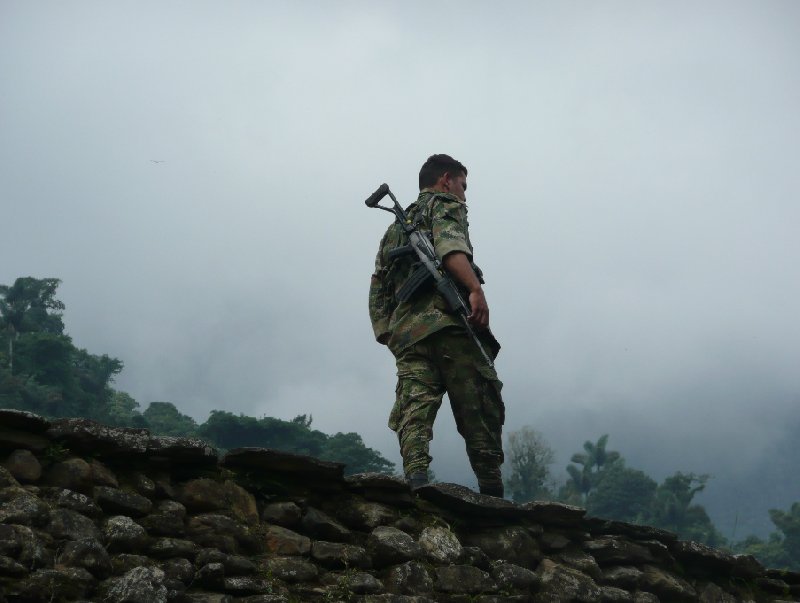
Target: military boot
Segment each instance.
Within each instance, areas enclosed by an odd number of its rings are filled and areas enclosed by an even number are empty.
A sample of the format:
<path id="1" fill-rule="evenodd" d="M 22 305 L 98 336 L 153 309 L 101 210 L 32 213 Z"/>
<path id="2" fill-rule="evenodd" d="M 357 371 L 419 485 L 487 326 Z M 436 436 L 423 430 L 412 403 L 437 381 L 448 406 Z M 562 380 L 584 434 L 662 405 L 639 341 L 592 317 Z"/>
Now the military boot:
<path id="1" fill-rule="evenodd" d="M 414 490 L 425 485 L 429 484 L 427 472 L 413 472 L 406 475 L 407 482 L 412 490 Z"/>

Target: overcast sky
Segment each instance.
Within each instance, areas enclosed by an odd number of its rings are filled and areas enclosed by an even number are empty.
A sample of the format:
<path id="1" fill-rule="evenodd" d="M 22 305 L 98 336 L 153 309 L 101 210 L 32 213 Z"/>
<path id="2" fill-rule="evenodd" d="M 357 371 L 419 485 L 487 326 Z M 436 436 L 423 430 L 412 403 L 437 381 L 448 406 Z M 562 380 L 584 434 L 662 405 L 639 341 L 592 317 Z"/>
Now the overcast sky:
<path id="1" fill-rule="evenodd" d="M 399 462 L 396 440 L 385 425 L 395 392 L 391 353 L 373 341 L 365 304 L 376 246 L 391 216 L 365 208 L 363 200 L 383 181 L 406 203 L 415 197 L 418 168 L 431 153 L 449 153 L 468 166 L 471 237 L 485 277 L 493 329 L 504 347 L 497 362 L 508 410 L 506 431 L 528 425 L 542 431 L 558 453 L 557 474 L 584 440 L 611 433 L 609 446 L 658 479 L 677 470 L 713 473 L 711 491 L 763 466 L 796 419 L 800 393 L 800 260 L 798 187 L 800 179 L 800 3 L 792 1 L 437 2 L 0 1 L 0 284 L 21 276 L 60 277 L 67 329 L 77 345 L 125 361 L 116 385 L 142 403 L 166 399 L 201 422 L 212 409 L 287 419 L 310 412 L 318 430 L 360 432 L 368 445 Z M 436 423 L 433 467 L 440 479 L 475 485 L 447 406 Z M 800 499 L 799 486 L 765 501 L 753 514 Z"/>

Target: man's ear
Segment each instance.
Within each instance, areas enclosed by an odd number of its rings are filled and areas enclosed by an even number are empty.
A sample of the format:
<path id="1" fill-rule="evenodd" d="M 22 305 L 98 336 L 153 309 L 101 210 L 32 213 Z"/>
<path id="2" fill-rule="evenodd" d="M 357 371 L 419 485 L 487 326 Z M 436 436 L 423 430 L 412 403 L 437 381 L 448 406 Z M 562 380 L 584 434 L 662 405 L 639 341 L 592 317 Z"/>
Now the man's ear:
<path id="1" fill-rule="evenodd" d="M 449 172 L 445 172 L 441 177 L 440 181 L 445 192 L 450 192 L 451 185 L 453 178 Z"/>

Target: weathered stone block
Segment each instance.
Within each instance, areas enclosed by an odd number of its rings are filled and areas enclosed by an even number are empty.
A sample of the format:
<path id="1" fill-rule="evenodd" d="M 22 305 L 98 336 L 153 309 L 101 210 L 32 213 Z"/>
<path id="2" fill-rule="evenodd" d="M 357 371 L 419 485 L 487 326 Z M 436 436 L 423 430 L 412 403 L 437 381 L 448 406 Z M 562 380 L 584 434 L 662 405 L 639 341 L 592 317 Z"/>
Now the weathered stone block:
<path id="1" fill-rule="evenodd" d="M 433 563 L 444 564 L 449 564 L 456 563 L 463 553 L 463 548 L 457 536 L 451 531 L 442 527 L 426 527 L 422 532 L 418 540 L 418 542 L 426 558 Z"/>
<path id="2" fill-rule="evenodd" d="M 146 515 L 152 511 L 152 502 L 147 498 L 137 493 L 125 491 L 105 486 L 98 486 L 94 488 L 93 495 L 95 501 L 105 512 L 125 515 L 133 517 L 140 517 Z"/>
<path id="3" fill-rule="evenodd" d="M 555 560 L 575 569 L 597 580 L 601 577 L 602 572 L 597 562 L 593 556 L 573 546 L 555 554 Z"/>
<path id="4" fill-rule="evenodd" d="M 96 459 L 92 459 L 90 462 L 91 480 L 95 486 L 105 486 L 113 488 L 118 488 L 119 484 L 118 480 L 114 472 L 109 469 L 105 464 Z"/>
<path id="5" fill-rule="evenodd" d="M 643 572 L 638 568 L 631 566 L 615 566 L 603 570 L 600 580 L 602 583 L 628 590 L 636 590 L 640 584 Z"/>
<path id="6" fill-rule="evenodd" d="M 514 564 L 508 563 L 499 563 L 493 567 L 491 574 L 500 589 L 505 591 L 520 590 L 530 590 L 537 586 L 539 582 L 539 577 L 532 571 Z"/>
<path id="7" fill-rule="evenodd" d="M 537 541 L 524 526 L 508 526 L 489 530 L 483 530 L 462 535 L 462 541 L 467 544 L 478 547 L 485 552 L 490 559 L 500 559 L 531 569 L 536 568 L 542 558 L 542 554 Z"/>
<path id="8" fill-rule="evenodd" d="M 26 483 L 38 481 L 42 474 L 42 467 L 39 461 L 33 453 L 26 449 L 17 449 L 12 452 L 2 464 L 18 481 Z"/>
<path id="9" fill-rule="evenodd" d="M 363 547 L 339 543 L 320 541 L 316 541 L 312 544 L 311 551 L 311 557 L 320 564 L 328 568 L 343 568 L 347 567 L 370 568 L 371 562 L 366 551 Z"/>
<path id="10" fill-rule="evenodd" d="M 160 566 L 166 578 L 180 581 L 183 585 L 189 585 L 194 578 L 195 570 L 193 565 L 187 558 L 173 558 L 162 562 Z"/>
<path id="11" fill-rule="evenodd" d="M 393 527 L 379 526 L 373 530 L 367 541 L 367 549 L 376 567 L 383 567 L 419 558 L 422 553 L 420 546 L 407 534 Z"/>
<path id="12" fill-rule="evenodd" d="M 12 600 L 23 601 L 72 601 L 84 598 L 95 581 L 91 574 L 83 568 L 71 568 L 41 569 L 35 571 L 28 577 L 14 584 L 9 590 L 8 594 L 12 596 Z"/>
<path id="13" fill-rule="evenodd" d="M 629 592 L 621 588 L 610 586 L 600 586 L 600 599 L 601 603 L 632 603 L 634 599 L 633 595 Z"/>
<path id="14" fill-rule="evenodd" d="M 54 486 L 74 491 L 90 494 L 93 485 L 92 478 L 92 471 L 90 466 L 85 460 L 75 457 L 59 462 L 53 464 L 45 470 L 41 480 L 43 485 Z"/>
<path id="15" fill-rule="evenodd" d="M 300 522 L 300 530 L 314 538 L 337 542 L 347 542 L 351 539 L 351 534 L 349 530 L 338 522 L 323 512 L 312 507 L 308 507 Z"/>
<path id="16" fill-rule="evenodd" d="M 121 552 L 140 552 L 146 545 L 148 538 L 145 529 L 130 518 L 126 516 L 114 516 L 107 519 L 103 528 L 103 534 L 105 538 L 107 550 L 112 553 Z"/>
<path id="17" fill-rule="evenodd" d="M 302 509 L 293 502 L 281 502 L 269 504 L 265 506 L 261 516 L 263 521 L 281 526 L 290 528 L 298 524 L 302 515 Z"/>
<path id="18" fill-rule="evenodd" d="M 47 530 L 54 538 L 69 540 L 79 540 L 87 538 L 92 538 L 98 540 L 102 539 L 100 531 L 93 521 L 78 512 L 63 508 L 59 508 L 50 511 L 50 519 Z"/>
<path id="19" fill-rule="evenodd" d="M 610 536 L 598 539 L 584 543 L 583 548 L 595 558 L 600 565 L 638 565 L 655 562 L 655 558 L 647 547 L 629 541 L 621 537 Z"/>
<path id="20" fill-rule="evenodd" d="M 346 504 L 341 505 L 336 514 L 348 527 L 358 530 L 368 532 L 381 525 L 390 525 L 398 519 L 398 512 L 395 510 L 381 503 L 368 501 L 355 497 L 351 500 L 348 500 Z"/>
<path id="21" fill-rule="evenodd" d="M 449 566 L 436 568 L 436 589 L 446 593 L 455 593 L 472 595 L 482 593 L 497 591 L 497 586 L 488 573 L 472 566 L 460 565 L 453 565 Z"/>
<path id="22" fill-rule="evenodd" d="M 41 526 L 48 523 L 50 516 L 50 506 L 38 497 L 19 487 L 9 487 L 0 490 L 0 523 L 33 526 Z"/>
<path id="23" fill-rule="evenodd" d="M 164 583 L 166 574 L 158 567 L 135 567 L 120 577 L 110 579 L 104 589 L 106 594 L 104 600 L 120 603 L 167 603 L 167 589 Z"/>
<path id="24" fill-rule="evenodd" d="M 641 588 L 646 591 L 654 593 L 661 599 L 671 601 L 693 601 L 697 599 L 697 594 L 694 588 L 685 580 L 667 571 L 657 567 L 648 565 L 643 567 L 643 574 L 641 578 Z"/>
<path id="25" fill-rule="evenodd" d="M 179 488 L 178 500 L 190 511 L 197 512 L 215 511 L 225 509 L 226 503 L 225 490 L 223 484 L 215 480 L 205 478 L 189 480 Z"/>
<path id="26" fill-rule="evenodd" d="M 186 536 L 200 545 L 206 547 L 218 548 L 224 552 L 231 554 L 239 553 L 241 548 L 250 553 L 260 552 L 263 548 L 263 543 L 248 527 L 225 515 L 209 513 L 192 517 L 186 524 Z"/>
<path id="27" fill-rule="evenodd" d="M 83 494 L 69 490 L 56 487 L 50 488 L 42 488 L 40 495 L 42 499 L 50 503 L 52 506 L 69 509 L 75 511 L 91 518 L 96 518 L 102 515 L 102 510 L 87 496 Z"/>
<path id="28" fill-rule="evenodd" d="M 295 557 L 276 557 L 267 559 L 264 563 L 264 568 L 275 577 L 290 583 L 303 582 L 311 581 L 316 579 L 319 572 L 316 566 L 307 560 Z"/>
<path id="29" fill-rule="evenodd" d="M 148 549 L 150 556 L 161 559 L 180 557 L 194 559 L 200 549 L 197 544 L 189 540 L 164 537 L 153 540 Z"/>
<path id="30" fill-rule="evenodd" d="M 112 575 L 117 576 L 121 576 L 133 569 L 139 567 L 145 567 L 154 566 L 156 562 L 145 556 L 126 553 L 122 553 L 111 556 Z"/>
<path id="31" fill-rule="evenodd" d="M 399 594 L 416 595 L 430 593 L 433 589 L 434 584 L 432 579 L 426 568 L 422 563 L 415 561 L 410 561 L 403 564 L 391 567 L 386 574 L 385 585 L 390 592 Z"/>
<path id="32" fill-rule="evenodd" d="M 70 541 L 65 544 L 59 559 L 59 564 L 70 567 L 81 567 L 87 570 L 95 577 L 99 579 L 105 578 L 111 574 L 112 568 L 110 556 L 106 550 L 98 540 L 89 538 L 76 541 Z"/>
<path id="33" fill-rule="evenodd" d="M 544 559 L 536 572 L 540 579 L 541 586 L 539 591 L 533 599 L 538 602 L 555 601 L 572 601 L 586 603 L 596 603 L 600 596 L 600 590 L 596 583 L 588 576 L 574 569 L 556 563 L 548 559 Z"/>
<path id="34" fill-rule="evenodd" d="M 267 550 L 274 555 L 286 556 L 307 555 L 311 549 L 311 540 L 305 536 L 279 526 L 269 526 L 266 531 L 265 540 Z"/>

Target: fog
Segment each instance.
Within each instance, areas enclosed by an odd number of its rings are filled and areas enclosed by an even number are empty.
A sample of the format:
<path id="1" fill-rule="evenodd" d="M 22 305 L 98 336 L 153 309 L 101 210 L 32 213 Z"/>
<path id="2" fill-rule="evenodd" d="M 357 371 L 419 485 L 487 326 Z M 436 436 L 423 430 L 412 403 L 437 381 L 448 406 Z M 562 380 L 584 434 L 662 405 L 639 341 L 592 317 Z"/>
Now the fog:
<path id="1" fill-rule="evenodd" d="M 386 424 L 394 393 L 394 364 L 390 352 L 374 342 L 366 310 L 367 285 L 379 239 L 391 216 L 366 209 L 362 201 L 383 181 L 406 203 L 415 197 L 418 168 L 430 153 L 449 153 L 469 167 L 470 234 L 484 272 L 493 330 L 504 347 L 497 362 L 507 407 L 506 432 L 528 424 L 543 433 L 557 453 L 556 475 L 585 441 L 610 433 L 609 447 L 658 480 L 678 470 L 714 475 L 701 497 L 724 536 L 771 529 L 766 510 L 800 501 L 800 484 L 781 473 L 800 459 L 791 443 L 798 426 L 800 345 L 799 300 L 800 6 L 794 2 L 509 2 L 494 6 L 478 2 L 61 2 L 0 1 L 0 284 L 21 276 L 60 277 L 67 330 L 78 346 L 120 358 L 126 365 L 115 385 L 142 403 L 165 399 L 201 422 L 212 409 L 288 419 L 306 412 L 323 432 L 356 431 L 389 459 L 399 462 L 396 440 Z M 439 479 L 475 485 L 446 403 L 435 428 L 433 469 Z"/>

